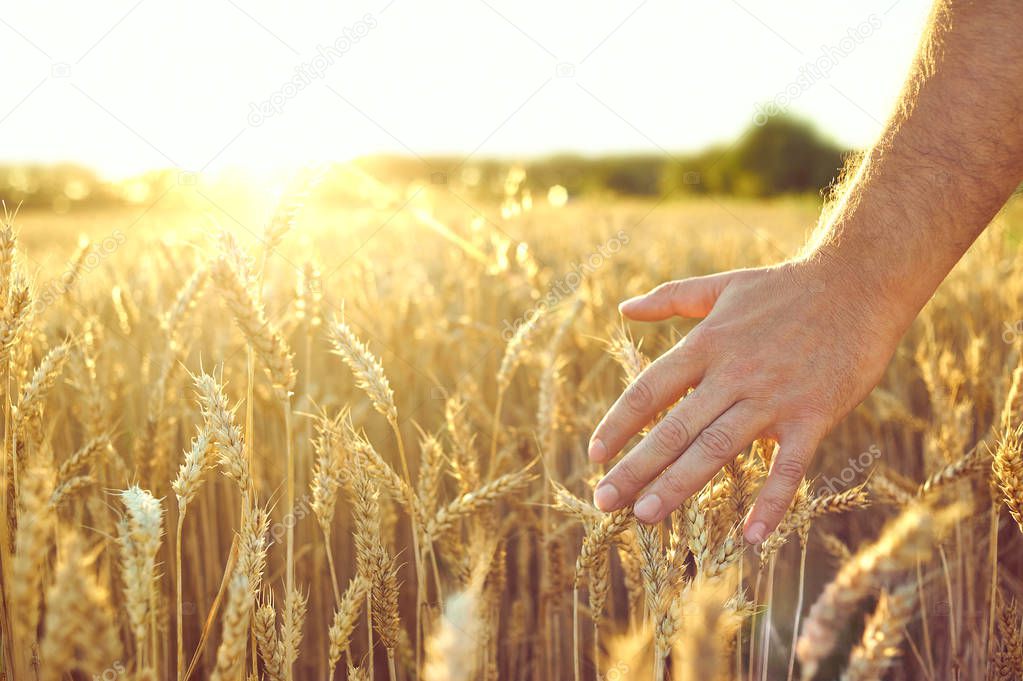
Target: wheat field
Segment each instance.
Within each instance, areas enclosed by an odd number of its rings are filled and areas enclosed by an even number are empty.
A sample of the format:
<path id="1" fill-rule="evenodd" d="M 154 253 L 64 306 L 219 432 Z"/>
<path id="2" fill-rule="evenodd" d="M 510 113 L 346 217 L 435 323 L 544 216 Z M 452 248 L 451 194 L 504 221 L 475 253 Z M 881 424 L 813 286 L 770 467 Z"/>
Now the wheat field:
<path id="1" fill-rule="evenodd" d="M 584 455 L 589 433 L 624 385 L 691 326 L 622 324 L 616 303 L 667 279 L 768 263 L 796 252 L 820 209 L 810 200 L 550 201 L 526 192 L 521 174 L 510 174 L 503 200 L 468 199 L 454 187 L 363 185 L 340 207 L 303 182 L 266 201 L 196 209 L 149 207 L 80 216 L 6 210 L 0 232 L 0 355 L 3 375 L 2 670 L 9 679 L 264 679 L 509 680 L 1018 679 L 1023 674 L 1020 599 L 1023 558 L 1023 273 L 1019 253 L 1023 208 L 1011 202 L 935 295 L 904 339 L 880 387 L 827 438 L 782 527 L 761 547 L 746 546 L 737 530 L 771 463 L 775 443 L 758 440 L 661 526 L 641 526 L 625 511 L 602 515 L 589 501 L 600 472 Z"/>

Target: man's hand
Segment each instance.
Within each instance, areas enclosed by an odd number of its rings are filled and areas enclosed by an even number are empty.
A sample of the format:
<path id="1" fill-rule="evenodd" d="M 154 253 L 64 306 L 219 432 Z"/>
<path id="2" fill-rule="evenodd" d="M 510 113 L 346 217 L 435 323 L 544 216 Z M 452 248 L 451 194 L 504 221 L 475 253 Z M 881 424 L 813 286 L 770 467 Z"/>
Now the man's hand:
<path id="1" fill-rule="evenodd" d="M 597 486 L 593 501 L 605 512 L 633 504 L 636 516 L 643 522 L 659 522 L 695 492 L 758 436 L 774 438 L 781 446 L 744 529 L 747 540 L 758 544 L 780 523 L 811 461 L 818 443 L 831 427 L 865 397 L 879 381 L 901 335 L 900 326 L 880 298 L 860 291 L 854 282 L 820 260 L 805 260 L 768 268 L 740 270 L 668 283 L 620 305 L 621 314 L 638 321 L 659 321 L 675 316 L 704 319 L 678 344 L 655 361 L 624 391 L 593 433 L 588 453 L 595 462 L 606 462 L 622 450 L 631 438 L 665 409 L 671 409 L 634 448 L 619 461 Z"/>
<path id="2" fill-rule="evenodd" d="M 822 436 L 876 385 L 901 336 L 933 292 L 1023 178 L 1023 94 L 1010 84 L 1023 80 L 1023 41 L 1019 41 L 1019 0 L 941 0 L 936 3 L 899 103 L 874 145 L 864 155 L 827 211 L 804 259 L 771 268 L 737 271 L 669 283 L 621 305 L 625 317 L 652 322 L 673 316 L 706 317 L 681 343 L 655 361 L 623 394 L 596 429 L 588 449 L 593 460 L 604 463 L 621 451 L 631 437 L 667 408 L 672 410 L 597 485 L 594 502 L 605 511 L 635 503 L 636 516 L 647 523 L 661 520 L 707 482 L 729 460 L 759 435 L 776 439 L 781 446 L 744 529 L 747 540 L 758 543 L 779 524 Z"/>

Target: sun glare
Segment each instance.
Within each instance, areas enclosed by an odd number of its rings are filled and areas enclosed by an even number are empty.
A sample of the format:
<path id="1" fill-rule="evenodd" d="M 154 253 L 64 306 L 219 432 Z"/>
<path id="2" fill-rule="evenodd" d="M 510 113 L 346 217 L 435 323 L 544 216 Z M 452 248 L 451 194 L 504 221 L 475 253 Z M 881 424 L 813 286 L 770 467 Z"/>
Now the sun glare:
<path id="1" fill-rule="evenodd" d="M 548 4 L 530 0 L 506 9 L 481 3 L 358 2 L 335 6 L 222 1 L 173 4 L 125 2 L 91 12 L 74 3 L 21 4 L 5 10 L 0 53 L 10 68 L 0 100 L 2 155 L 9 160 L 80 163 L 117 179 L 158 167 L 205 174 L 241 166 L 258 182 L 284 168 L 317 161 L 341 161 L 369 154 L 478 157 L 694 149 L 738 135 L 765 107 L 777 106 L 810 119 L 842 143 L 855 146 L 872 138 L 901 82 L 901 71 L 890 65 L 908 63 L 928 2 L 921 0 L 838 7 L 801 1 L 797 7 L 761 6 L 754 12 L 775 31 L 771 33 L 734 3 L 687 6 L 652 3 L 593 12 L 585 3 Z M 866 26 L 850 39 L 849 26 Z"/>

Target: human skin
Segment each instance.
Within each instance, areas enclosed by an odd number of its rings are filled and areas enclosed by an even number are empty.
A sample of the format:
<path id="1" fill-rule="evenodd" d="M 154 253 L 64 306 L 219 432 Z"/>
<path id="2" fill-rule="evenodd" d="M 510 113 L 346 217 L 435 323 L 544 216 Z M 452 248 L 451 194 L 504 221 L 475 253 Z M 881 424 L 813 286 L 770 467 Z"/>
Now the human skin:
<path id="1" fill-rule="evenodd" d="M 835 201 L 822 216 L 816 234 L 797 257 L 774 266 L 739 270 L 669 282 L 619 305 L 622 316 L 651 323 L 676 317 L 703 318 L 687 336 L 653 363 L 623 392 L 595 429 L 589 444 L 589 459 L 605 464 L 621 452 L 632 437 L 664 410 L 671 409 L 597 484 L 593 502 L 604 512 L 633 505 L 637 519 L 649 523 L 661 521 L 757 437 L 774 438 L 780 445 L 766 480 L 744 525 L 744 537 L 753 544 L 763 541 L 780 523 L 824 436 L 879 383 L 898 342 L 933 292 L 1023 179 L 1023 26 L 1018 0 L 940 0 L 935 4 L 897 105 L 875 144 L 866 152 Z"/>

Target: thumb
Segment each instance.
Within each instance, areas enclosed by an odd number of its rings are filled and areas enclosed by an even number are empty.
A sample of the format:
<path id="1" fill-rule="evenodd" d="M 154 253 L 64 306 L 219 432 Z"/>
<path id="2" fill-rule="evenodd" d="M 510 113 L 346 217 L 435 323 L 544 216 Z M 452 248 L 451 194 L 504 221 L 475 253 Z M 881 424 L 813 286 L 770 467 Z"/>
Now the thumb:
<path id="1" fill-rule="evenodd" d="M 619 305 L 619 311 L 628 318 L 639 321 L 659 321 L 674 316 L 694 318 L 701 318 L 708 315 L 722 292 L 737 272 L 733 270 L 715 274 L 668 282 L 662 284 L 645 294 L 628 299 Z"/>

